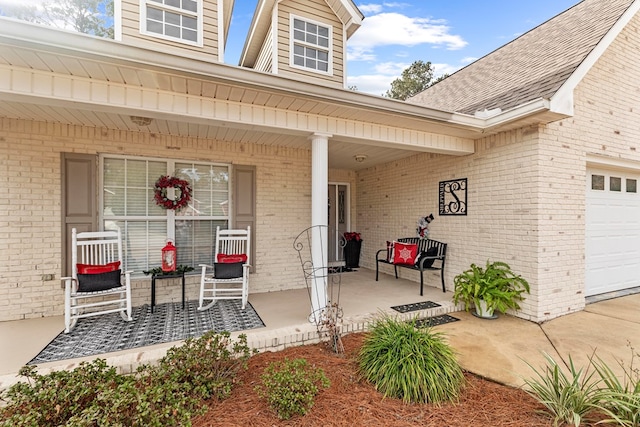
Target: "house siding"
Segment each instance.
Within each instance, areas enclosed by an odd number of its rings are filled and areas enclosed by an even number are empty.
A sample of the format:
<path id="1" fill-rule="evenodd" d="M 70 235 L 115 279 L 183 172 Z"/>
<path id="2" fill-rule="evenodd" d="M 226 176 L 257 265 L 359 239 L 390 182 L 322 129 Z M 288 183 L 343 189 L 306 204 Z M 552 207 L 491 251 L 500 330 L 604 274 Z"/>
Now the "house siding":
<path id="1" fill-rule="evenodd" d="M 202 16 L 203 22 L 203 46 L 201 47 L 172 41 L 164 38 L 160 38 L 140 33 L 140 1 L 122 0 L 122 41 L 128 44 L 154 50 L 160 51 L 164 53 L 173 54 L 211 62 L 216 62 L 220 60 L 219 54 L 218 29 L 218 1 L 210 1 L 202 0 L 203 12 Z"/>
<path id="2" fill-rule="evenodd" d="M 113 154 L 167 158 L 222 162 L 256 166 L 257 175 L 256 226 L 256 272 L 251 279 L 251 293 L 281 290 L 304 287 L 303 277 L 292 244 L 297 234 L 308 226 L 311 216 L 311 150 L 242 143 L 238 144 L 211 140 L 173 137 L 142 133 L 0 118 L 0 156 L 4 170 L 1 178 L 6 184 L 5 202 L 0 207 L 1 214 L 0 233 L 5 237 L 4 261 L 0 267 L 0 303 L 5 308 L 0 315 L 0 321 L 58 315 L 63 314 L 63 290 L 61 286 L 61 188 L 60 177 L 61 153 Z M 143 277 L 132 282 L 133 306 L 150 302 L 150 279 Z M 177 283 L 158 286 L 157 301 L 180 301 L 180 287 Z M 187 298 L 196 299 L 199 288 L 198 276 L 190 276 L 187 281 Z M 349 180 L 350 172 L 332 171 L 332 179 Z M 43 280 L 43 275 L 54 274 L 55 280 Z"/>
<path id="3" fill-rule="evenodd" d="M 334 13 L 324 0 L 287 0 L 279 4 L 278 9 L 278 75 L 300 79 L 301 75 L 306 81 L 313 81 L 319 84 L 343 87 L 344 63 L 344 47 L 343 26 Z M 290 66 L 290 18 L 291 14 L 332 26 L 332 58 L 333 64 L 331 75 L 319 73 L 311 72 Z"/>
<path id="4" fill-rule="evenodd" d="M 267 72 L 271 73 L 274 72 L 273 67 L 273 39 L 272 32 L 271 27 L 267 34 L 265 40 L 262 46 L 258 55 L 254 69 L 258 71 Z"/>

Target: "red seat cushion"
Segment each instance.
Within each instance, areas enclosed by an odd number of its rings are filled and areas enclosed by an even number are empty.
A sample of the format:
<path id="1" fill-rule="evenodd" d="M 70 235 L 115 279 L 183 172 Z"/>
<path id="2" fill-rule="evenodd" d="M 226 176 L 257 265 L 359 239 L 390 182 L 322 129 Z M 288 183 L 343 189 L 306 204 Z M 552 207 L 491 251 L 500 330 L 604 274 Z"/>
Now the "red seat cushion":
<path id="1" fill-rule="evenodd" d="M 417 244 L 407 244 L 398 242 L 394 242 L 393 249 L 394 256 L 393 259 L 393 264 L 414 265 L 417 254 Z"/>
<path id="2" fill-rule="evenodd" d="M 246 263 L 248 258 L 246 254 L 218 254 L 217 257 L 217 262 L 222 263 Z"/>
<path id="3" fill-rule="evenodd" d="M 119 269 L 121 263 L 120 261 L 116 261 L 110 263 L 98 265 L 88 264 L 83 264 L 77 263 L 77 274 L 96 274 L 115 271 Z"/>

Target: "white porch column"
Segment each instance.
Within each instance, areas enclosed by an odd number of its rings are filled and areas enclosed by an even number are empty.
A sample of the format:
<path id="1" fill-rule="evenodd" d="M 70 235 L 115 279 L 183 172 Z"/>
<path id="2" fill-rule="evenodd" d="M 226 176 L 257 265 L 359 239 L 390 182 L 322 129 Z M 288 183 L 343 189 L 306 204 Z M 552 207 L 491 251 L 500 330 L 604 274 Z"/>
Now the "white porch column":
<path id="1" fill-rule="evenodd" d="M 312 226 L 325 226 L 316 228 L 312 236 L 311 251 L 314 269 L 322 268 L 324 270 L 317 270 L 312 285 L 311 296 L 312 314 L 309 321 L 318 321 L 317 315 L 327 304 L 327 281 L 328 239 L 327 227 L 328 223 L 328 139 L 332 135 L 316 133 L 310 137 L 312 144 L 312 209 L 311 220 Z"/>

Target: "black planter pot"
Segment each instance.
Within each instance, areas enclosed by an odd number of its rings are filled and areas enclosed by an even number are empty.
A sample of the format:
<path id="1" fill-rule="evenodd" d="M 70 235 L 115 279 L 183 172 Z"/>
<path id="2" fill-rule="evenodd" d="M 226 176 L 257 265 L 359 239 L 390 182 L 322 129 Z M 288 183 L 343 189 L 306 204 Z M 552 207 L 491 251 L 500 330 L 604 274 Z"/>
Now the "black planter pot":
<path id="1" fill-rule="evenodd" d="M 345 263 L 345 267 L 350 268 L 359 268 L 359 263 L 361 247 L 362 241 L 348 240 L 343 250 L 344 254 Z"/>

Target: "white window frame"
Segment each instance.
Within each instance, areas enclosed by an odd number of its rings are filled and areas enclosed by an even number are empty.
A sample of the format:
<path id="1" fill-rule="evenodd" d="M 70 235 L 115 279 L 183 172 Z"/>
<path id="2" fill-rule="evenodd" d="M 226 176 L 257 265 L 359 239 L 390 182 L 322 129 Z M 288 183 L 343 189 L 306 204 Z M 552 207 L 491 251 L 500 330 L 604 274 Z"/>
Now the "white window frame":
<path id="1" fill-rule="evenodd" d="M 289 36 L 290 42 L 290 54 L 289 63 L 290 67 L 316 73 L 326 75 L 333 75 L 333 27 L 332 25 L 317 21 L 304 17 L 292 14 L 290 14 L 290 32 Z M 294 25 L 295 20 L 298 20 L 325 28 L 328 30 L 328 47 L 321 46 L 321 45 L 294 39 L 294 32 L 295 30 Z M 295 45 L 299 45 L 304 47 L 326 52 L 328 57 L 327 63 L 328 61 L 327 71 L 295 64 L 294 59 L 295 58 L 294 51 Z"/>
<path id="2" fill-rule="evenodd" d="M 231 227 L 233 207 L 232 202 L 233 175 L 231 164 L 183 159 L 173 159 L 122 155 L 100 154 L 99 159 L 99 204 L 99 220 L 100 228 L 104 230 L 106 221 L 118 221 L 141 222 L 166 222 L 166 239 L 175 242 L 176 223 L 183 221 L 225 221 L 227 227 Z M 174 210 L 166 210 L 164 215 L 105 215 L 105 205 L 104 198 L 105 188 L 104 175 L 105 159 L 112 159 L 134 161 L 157 162 L 166 163 L 166 175 L 172 175 L 176 164 L 192 163 L 214 167 L 226 167 L 228 175 L 227 188 L 227 207 L 225 215 L 201 215 L 195 216 L 186 214 L 177 216 Z M 157 262 L 152 262 L 153 254 L 149 253 L 149 263 L 148 268 L 159 267 L 161 260 L 159 251 L 157 257 Z M 143 271 L 134 271 L 133 276 L 142 276 Z M 125 251 L 124 260 L 126 266 L 128 251 Z M 215 236 L 212 236 L 212 249 L 215 244 Z M 196 262 L 192 266 L 197 267 L 198 262 Z M 151 250 L 147 243 L 147 251 Z M 126 235 L 122 236 L 126 241 Z M 155 202 L 151 199 L 150 204 Z M 154 183 L 149 183 L 152 187 Z"/>
<path id="3" fill-rule="evenodd" d="M 203 0 L 193 0 L 197 5 L 197 11 L 193 12 L 185 9 L 167 5 L 163 2 L 151 0 L 140 0 L 140 33 L 152 37 L 171 41 L 193 46 L 203 47 Z M 159 33 L 147 30 L 147 6 L 167 12 L 175 13 L 181 16 L 187 16 L 196 19 L 197 35 L 195 42 L 190 40 Z"/>

